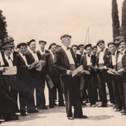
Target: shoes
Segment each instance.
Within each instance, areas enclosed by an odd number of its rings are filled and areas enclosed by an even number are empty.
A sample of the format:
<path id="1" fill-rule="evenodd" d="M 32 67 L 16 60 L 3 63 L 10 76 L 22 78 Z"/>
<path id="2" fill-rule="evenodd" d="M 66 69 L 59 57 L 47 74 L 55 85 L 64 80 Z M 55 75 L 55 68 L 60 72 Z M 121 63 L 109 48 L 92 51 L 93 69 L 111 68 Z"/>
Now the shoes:
<path id="1" fill-rule="evenodd" d="M 54 105 L 49 105 L 49 108 L 54 108 Z"/>
<path id="2" fill-rule="evenodd" d="M 94 108 L 96 107 L 96 104 L 94 104 L 92 105 L 90 106 Z"/>
<path id="3" fill-rule="evenodd" d="M 38 113 L 39 111 L 34 109 L 32 110 L 28 110 L 28 113 Z"/>
<path id="4" fill-rule="evenodd" d="M 102 104 L 97 107 L 107 107 L 107 104 Z"/>
<path id="5" fill-rule="evenodd" d="M 125 113 L 125 110 L 121 110 L 120 113 Z"/>
<path id="6" fill-rule="evenodd" d="M 70 120 L 74 120 L 74 118 L 72 117 L 66 117 Z"/>
<path id="7" fill-rule="evenodd" d="M 21 116 L 26 116 L 26 113 L 21 113 Z"/>
<path id="8" fill-rule="evenodd" d="M 89 118 L 85 115 L 81 115 L 83 116 L 74 116 L 74 118 L 86 119 Z"/>
<path id="9" fill-rule="evenodd" d="M 13 115 L 15 116 L 10 116 L 4 117 L 5 121 L 18 120 L 19 118 L 20 117 Z"/>
<path id="10" fill-rule="evenodd" d="M 59 104 L 60 107 L 65 107 L 65 105 L 63 104 Z"/>
<path id="11" fill-rule="evenodd" d="M 48 107 L 46 106 L 42 107 L 38 107 L 38 109 L 48 109 Z"/>

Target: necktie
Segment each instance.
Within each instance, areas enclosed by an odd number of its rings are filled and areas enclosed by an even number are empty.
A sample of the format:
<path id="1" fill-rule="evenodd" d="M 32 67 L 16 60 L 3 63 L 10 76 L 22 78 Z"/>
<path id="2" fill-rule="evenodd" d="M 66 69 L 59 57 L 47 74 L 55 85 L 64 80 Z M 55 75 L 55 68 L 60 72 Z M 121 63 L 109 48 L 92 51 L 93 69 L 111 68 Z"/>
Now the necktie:
<path id="1" fill-rule="evenodd" d="M 9 56 L 8 59 L 11 59 Z"/>
<path id="2" fill-rule="evenodd" d="M 90 54 L 88 54 L 88 57 L 90 57 Z"/>

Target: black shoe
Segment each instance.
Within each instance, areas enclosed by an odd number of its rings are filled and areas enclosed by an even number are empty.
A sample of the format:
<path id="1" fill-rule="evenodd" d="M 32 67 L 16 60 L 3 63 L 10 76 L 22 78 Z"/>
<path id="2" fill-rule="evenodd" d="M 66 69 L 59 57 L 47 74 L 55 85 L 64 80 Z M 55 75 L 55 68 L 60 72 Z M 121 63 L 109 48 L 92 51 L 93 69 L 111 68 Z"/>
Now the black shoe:
<path id="1" fill-rule="evenodd" d="M 26 113 L 21 113 L 21 116 L 26 116 Z"/>
<path id="2" fill-rule="evenodd" d="M 60 107 L 65 107 L 65 105 L 63 104 L 59 104 Z"/>
<path id="3" fill-rule="evenodd" d="M 47 108 L 49 107 L 45 106 L 40 109 L 49 109 Z"/>
<path id="4" fill-rule="evenodd" d="M 87 116 L 83 115 L 81 116 L 74 116 L 74 118 L 86 119 L 89 118 Z"/>
<path id="5" fill-rule="evenodd" d="M 4 117 L 5 121 L 18 120 L 20 118 L 17 116 L 7 116 L 9 117 Z"/>
<path id="6" fill-rule="evenodd" d="M 74 118 L 72 117 L 66 117 L 70 120 L 74 120 Z"/>
<path id="7" fill-rule="evenodd" d="M 107 104 L 102 104 L 97 107 L 107 107 Z"/>
<path id="8" fill-rule="evenodd" d="M 49 108 L 54 108 L 54 106 L 53 105 L 49 105 Z"/>
<path id="9" fill-rule="evenodd" d="M 34 109 L 32 110 L 28 110 L 28 113 L 38 113 L 39 111 Z"/>

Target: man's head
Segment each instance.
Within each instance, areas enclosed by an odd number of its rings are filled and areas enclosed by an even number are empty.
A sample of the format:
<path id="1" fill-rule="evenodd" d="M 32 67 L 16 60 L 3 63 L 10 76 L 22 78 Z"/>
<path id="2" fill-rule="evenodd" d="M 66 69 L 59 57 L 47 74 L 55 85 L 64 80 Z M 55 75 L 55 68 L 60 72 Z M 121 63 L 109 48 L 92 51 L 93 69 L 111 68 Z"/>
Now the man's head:
<path id="1" fill-rule="evenodd" d="M 96 55 L 97 53 L 97 46 L 93 46 L 92 49 L 92 53 Z"/>
<path id="2" fill-rule="evenodd" d="M 11 46 L 12 46 L 13 50 L 15 46 L 14 43 L 14 39 L 11 37 L 7 37 L 4 39 L 4 43 L 2 44 L 7 44 Z"/>
<path id="3" fill-rule="evenodd" d="M 73 37 L 69 36 L 71 35 L 65 34 L 60 37 L 60 38 L 64 46 L 65 45 L 67 48 L 71 43 L 71 38 Z"/>
<path id="4" fill-rule="evenodd" d="M 122 51 L 126 49 L 126 40 L 125 39 L 121 39 L 123 40 L 120 40 L 118 48 L 121 50 L 119 51 Z"/>
<path id="5" fill-rule="evenodd" d="M 87 44 L 86 46 L 85 44 L 85 49 L 87 54 L 91 54 L 92 49 L 92 45 L 91 44 Z"/>
<path id="6" fill-rule="evenodd" d="M 52 43 L 49 47 L 49 50 L 51 50 L 51 52 L 55 53 L 56 51 L 56 43 Z"/>
<path id="7" fill-rule="evenodd" d="M 27 50 L 27 44 L 23 42 L 23 43 L 18 44 L 17 47 L 20 53 L 21 52 L 22 54 L 26 54 Z"/>
<path id="8" fill-rule="evenodd" d="M 124 36 L 119 36 L 115 38 L 114 41 L 116 45 L 117 47 L 121 39 L 124 39 Z"/>
<path id="9" fill-rule="evenodd" d="M 27 44 L 29 46 L 30 50 L 35 51 L 36 47 L 36 43 L 34 39 L 30 40 Z"/>
<path id="10" fill-rule="evenodd" d="M 81 45 L 78 45 L 79 52 L 82 53 L 83 53 L 84 49 L 84 45 L 83 44 L 79 44 Z"/>
<path id="11" fill-rule="evenodd" d="M 97 43 L 97 45 L 101 50 L 105 48 L 105 44 L 104 40 L 99 40 Z"/>
<path id="12" fill-rule="evenodd" d="M 46 41 L 40 40 L 39 43 L 41 50 L 44 50 L 45 49 L 45 45 L 48 43 Z"/>
<path id="13" fill-rule="evenodd" d="M 11 45 L 4 45 L 2 48 L 4 52 L 5 55 L 9 57 L 11 55 L 13 48 Z"/>
<path id="14" fill-rule="evenodd" d="M 109 50 L 112 54 L 115 53 L 116 49 L 116 45 L 115 42 L 109 42 L 108 44 L 108 48 Z"/>
<path id="15" fill-rule="evenodd" d="M 72 45 L 71 47 L 74 53 L 78 52 L 77 51 L 77 47 L 78 49 L 77 45 Z"/>

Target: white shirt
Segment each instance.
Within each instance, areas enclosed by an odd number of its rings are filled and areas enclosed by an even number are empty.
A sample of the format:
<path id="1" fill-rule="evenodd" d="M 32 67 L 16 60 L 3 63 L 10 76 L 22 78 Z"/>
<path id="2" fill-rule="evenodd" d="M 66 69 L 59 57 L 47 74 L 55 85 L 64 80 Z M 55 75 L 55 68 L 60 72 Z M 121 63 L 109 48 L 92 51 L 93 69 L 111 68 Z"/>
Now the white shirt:
<path id="1" fill-rule="evenodd" d="M 51 56 L 52 55 L 54 61 L 54 56 L 55 56 L 51 50 L 50 49 Z"/>
<path id="2" fill-rule="evenodd" d="M 42 51 L 40 48 L 40 51 L 41 55 L 45 54 L 45 48 L 43 52 Z"/>
<path id="3" fill-rule="evenodd" d="M 62 48 L 63 48 L 68 58 L 70 64 L 75 64 L 74 60 L 71 53 L 70 49 L 67 50 L 67 46 L 66 48 L 65 45 L 62 44 Z"/>
<path id="4" fill-rule="evenodd" d="M 116 65 L 116 54 L 114 55 L 112 55 L 112 64 L 113 66 Z"/>
<path id="5" fill-rule="evenodd" d="M 124 54 L 124 53 L 126 50 L 126 49 L 124 50 L 120 53 L 119 54 L 118 58 L 117 59 L 117 63 L 122 62 L 122 58 Z"/>
<path id="6" fill-rule="evenodd" d="M 39 61 L 36 51 L 35 53 L 31 50 L 29 48 L 30 53 L 31 53 L 35 60 L 35 61 Z"/>
<path id="7" fill-rule="evenodd" d="M 13 62 L 10 56 L 10 60 L 9 57 L 5 55 L 5 58 L 8 63 L 8 64 L 11 68 L 13 66 Z"/>
<path id="8" fill-rule="evenodd" d="M 103 51 L 100 51 L 99 58 L 99 64 L 104 64 L 104 59 L 103 59 L 105 52 L 106 49 L 103 49 Z"/>
<path id="9" fill-rule="evenodd" d="M 28 64 L 25 56 L 20 52 L 19 51 L 20 56 L 21 56 L 25 63 L 25 65 L 29 66 L 28 65 Z"/>
<path id="10" fill-rule="evenodd" d="M 92 65 L 91 60 L 91 53 L 89 58 L 88 54 L 86 54 L 87 60 L 87 66 L 88 66 Z"/>

